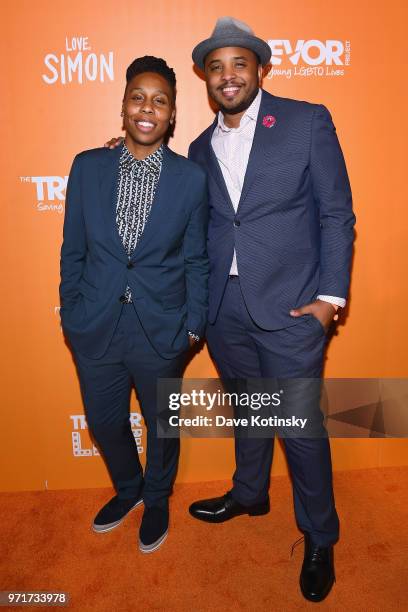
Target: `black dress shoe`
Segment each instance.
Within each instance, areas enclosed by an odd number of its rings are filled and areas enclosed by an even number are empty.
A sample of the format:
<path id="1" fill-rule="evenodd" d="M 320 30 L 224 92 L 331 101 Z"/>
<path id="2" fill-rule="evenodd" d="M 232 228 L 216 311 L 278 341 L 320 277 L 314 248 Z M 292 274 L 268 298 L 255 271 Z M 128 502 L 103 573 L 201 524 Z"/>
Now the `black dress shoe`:
<path id="1" fill-rule="evenodd" d="M 244 506 L 233 499 L 230 492 L 221 497 L 202 500 L 195 502 L 190 506 L 189 511 L 194 518 L 208 522 L 215 523 L 220 523 L 231 519 L 236 516 L 246 514 L 250 516 L 257 516 L 267 514 L 270 509 L 269 498 L 262 502 L 251 506 Z"/>
<path id="2" fill-rule="evenodd" d="M 318 546 L 312 543 L 309 535 L 305 534 L 304 538 L 305 544 L 305 548 L 304 559 L 300 576 L 300 586 L 303 596 L 308 600 L 314 602 L 319 602 L 326 598 L 330 591 L 335 580 L 333 553 L 333 546 L 325 547 Z"/>

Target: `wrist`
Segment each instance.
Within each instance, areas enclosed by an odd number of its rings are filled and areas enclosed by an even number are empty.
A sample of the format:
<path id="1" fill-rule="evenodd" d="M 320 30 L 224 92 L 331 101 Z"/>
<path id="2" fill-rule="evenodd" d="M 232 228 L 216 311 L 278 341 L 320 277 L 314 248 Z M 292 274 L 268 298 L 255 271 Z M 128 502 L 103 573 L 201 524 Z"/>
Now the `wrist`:
<path id="1" fill-rule="evenodd" d="M 188 333 L 189 337 L 193 339 L 195 342 L 199 342 L 200 341 L 200 337 L 196 334 L 193 332 L 189 330 Z"/>

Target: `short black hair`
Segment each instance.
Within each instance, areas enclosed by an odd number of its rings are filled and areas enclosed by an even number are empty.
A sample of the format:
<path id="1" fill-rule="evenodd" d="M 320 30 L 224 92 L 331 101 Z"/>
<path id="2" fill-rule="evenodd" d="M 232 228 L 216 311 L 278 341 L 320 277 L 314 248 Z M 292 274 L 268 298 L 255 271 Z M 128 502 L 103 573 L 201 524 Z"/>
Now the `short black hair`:
<path id="1" fill-rule="evenodd" d="M 128 67 L 126 73 L 126 83 L 128 84 L 136 75 L 147 72 L 151 72 L 156 73 L 165 78 L 172 88 L 175 100 L 176 94 L 176 76 L 174 70 L 170 67 L 169 67 L 164 59 L 146 55 L 135 59 Z"/>

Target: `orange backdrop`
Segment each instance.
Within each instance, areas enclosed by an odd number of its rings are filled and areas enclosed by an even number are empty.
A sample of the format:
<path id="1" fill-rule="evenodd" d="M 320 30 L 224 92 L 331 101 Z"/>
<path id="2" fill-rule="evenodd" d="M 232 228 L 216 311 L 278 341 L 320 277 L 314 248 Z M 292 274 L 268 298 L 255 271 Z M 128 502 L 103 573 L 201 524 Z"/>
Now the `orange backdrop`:
<path id="1" fill-rule="evenodd" d="M 258 35 L 272 42 L 275 64 L 263 87 L 275 94 L 325 104 L 331 110 L 346 158 L 352 185 L 357 219 L 357 237 L 347 320 L 329 346 L 325 376 L 340 377 L 407 377 L 405 313 L 408 301 L 406 275 L 406 226 L 405 114 L 407 106 L 406 63 L 406 2 L 394 0 L 383 3 L 319 0 L 235 2 L 220 0 L 157 0 L 152 4 L 124 0 L 46 1 L 32 2 L 17 0 L 2 6 L 1 72 L 2 264 L 2 371 L 5 375 L 2 390 L 1 490 L 105 486 L 110 482 L 101 458 L 93 453 L 85 425 L 79 387 L 71 355 L 63 342 L 58 315 L 59 252 L 62 235 L 65 183 L 73 156 L 80 150 L 99 146 L 109 137 L 120 134 L 120 115 L 125 69 L 132 59 L 145 53 L 163 57 L 175 68 L 178 80 L 178 117 L 176 134 L 170 146 L 185 155 L 189 142 L 213 120 L 203 83 L 193 71 L 191 49 L 211 32 L 217 17 L 230 14 L 251 24 Z M 179 481 L 229 478 L 233 467 L 232 440 L 183 440 Z M 332 441 L 334 469 L 345 469 L 406 463 L 408 454 L 406 440 L 337 440 Z M 205 349 L 190 363 L 186 376 L 197 379 L 216 375 Z M 283 454 L 278 447 L 273 473 L 286 472 Z M 142 434 L 134 399 L 134 423 L 138 436 Z M 144 441 L 143 435 L 139 441 L 142 458 Z"/>

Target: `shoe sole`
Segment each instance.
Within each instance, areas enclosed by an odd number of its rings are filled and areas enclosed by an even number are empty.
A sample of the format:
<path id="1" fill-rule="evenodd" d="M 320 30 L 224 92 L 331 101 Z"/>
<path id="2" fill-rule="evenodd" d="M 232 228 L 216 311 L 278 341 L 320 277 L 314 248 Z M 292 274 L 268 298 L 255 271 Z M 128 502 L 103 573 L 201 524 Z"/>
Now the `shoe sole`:
<path id="1" fill-rule="evenodd" d="M 114 529 L 119 526 L 130 513 L 131 512 L 137 507 L 143 503 L 143 499 L 139 499 L 133 507 L 131 507 L 129 511 L 119 520 L 115 522 L 111 523 L 107 525 L 96 526 L 94 523 L 92 526 L 92 530 L 96 533 L 105 533 L 110 531 Z"/>
<path id="2" fill-rule="evenodd" d="M 167 538 L 168 534 L 168 529 L 157 541 L 150 545 L 144 545 L 139 538 L 139 549 L 142 553 L 147 554 L 151 553 L 158 549 L 164 542 Z"/>

